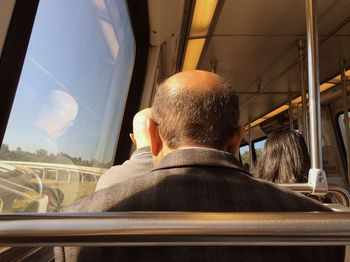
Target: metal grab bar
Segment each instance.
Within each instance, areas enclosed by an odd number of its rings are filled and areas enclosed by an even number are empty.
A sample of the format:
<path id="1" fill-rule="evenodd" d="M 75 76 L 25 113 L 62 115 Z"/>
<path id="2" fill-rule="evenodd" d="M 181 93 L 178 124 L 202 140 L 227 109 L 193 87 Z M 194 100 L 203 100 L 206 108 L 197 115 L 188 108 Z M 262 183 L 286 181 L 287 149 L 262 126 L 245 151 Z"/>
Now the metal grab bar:
<path id="1" fill-rule="evenodd" d="M 175 212 L 118 212 L 120 213 L 58 214 L 27 214 L 5 215 L 0 216 L 0 246 L 61 246 L 65 245 L 74 246 L 195 246 L 224 246 L 237 245 L 262 246 L 266 245 L 270 246 L 335 245 L 350 245 L 350 213 L 314 212 L 278 212 L 232 213 Z"/>
<path id="2" fill-rule="evenodd" d="M 307 40 L 306 44 L 307 50 L 308 80 L 309 102 L 309 140 L 310 144 L 309 146 L 311 166 L 308 176 L 308 181 L 313 187 L 313 194 L 323 194 L 327 192 L 328 188 L 326 175 L 323 169 L 322 162 L 321 118 L 320 101 L 319 69 L 318 40 L 318 33 L 317 18 L 318 4 L 317 0 L 305 0 L 306 12 L 306 18 Z"/>
<path id="3" fill-rule="evenodd" d="M 333 194 L 337 196 L 338 198 L 342 200 L 342 205 L 347 206 L 345 207 L 350 207 L 350 195 L 348 191 L 343 188 L 340 187 L 335 185 L 329 185 L 328 192 Z"/>
<path id="4" fill-rule="evenodd" d="M 346 207 L 350 207 L 350 194 L 348 191 L 338 185 L 330 184 L 328 186 L 328 193 L 334 194 L 340 200 L 342 205 Z M 307 183 L 297 183 L 295 184 L 279 184 L 279 186 L 285 187 L 297 192 L 304 193 L 308 193 L 312 194 L 313 190 L 313 186 Z"/>

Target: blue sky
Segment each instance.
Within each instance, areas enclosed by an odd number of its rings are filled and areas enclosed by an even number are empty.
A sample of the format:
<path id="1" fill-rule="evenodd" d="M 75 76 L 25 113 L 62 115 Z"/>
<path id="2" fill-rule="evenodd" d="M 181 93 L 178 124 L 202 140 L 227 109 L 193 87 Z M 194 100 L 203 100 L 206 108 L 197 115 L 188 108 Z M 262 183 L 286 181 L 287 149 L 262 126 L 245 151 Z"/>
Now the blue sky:
<path id="1" fill-rule="evenodd" d="M 135 44 L 125 2 L 121 0 L 59 0 L 46 0 L 40 2 L 33 30 L 16 95 L 8 126 L 3 143 L 8 144 L 12 150 L 17 147 L 31 151 L 41 148 L 51 151 L 58 151 L 63 152 L 86 159 L 95 159 L 106 162 L 112 159 L 121 122 L 134 60 Z M 57 146 L 56 150 L 50 145 L 45 146 L 45 139 L 41 139 L 37 129 L 35 125 L 35 120 L 44 104 L 48 105 L 48 96 L 52 90 L 61 90 L 73 97 L 78 106 L 78 112 L 72 125 L 57 139 L 52 142 Z"/>

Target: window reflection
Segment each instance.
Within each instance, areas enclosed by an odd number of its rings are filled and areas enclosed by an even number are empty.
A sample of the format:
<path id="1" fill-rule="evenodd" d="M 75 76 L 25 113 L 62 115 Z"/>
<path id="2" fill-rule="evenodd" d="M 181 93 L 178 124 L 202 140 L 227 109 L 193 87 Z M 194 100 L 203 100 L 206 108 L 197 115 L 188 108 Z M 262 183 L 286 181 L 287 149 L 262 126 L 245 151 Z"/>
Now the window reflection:
<path id="1" fill-rule="evenodd" d="M 47 0 L 40 1 L 13 106 L 0 153 L 0 195 L 0 212 L 35 212 L 58 211 L 64 206 L 94 191 L 97 180 L 104 170 L 112 165 L 116 148 L 133 66 L 135 53 L 135 43 L 125 1 L 99 0 Z"/>

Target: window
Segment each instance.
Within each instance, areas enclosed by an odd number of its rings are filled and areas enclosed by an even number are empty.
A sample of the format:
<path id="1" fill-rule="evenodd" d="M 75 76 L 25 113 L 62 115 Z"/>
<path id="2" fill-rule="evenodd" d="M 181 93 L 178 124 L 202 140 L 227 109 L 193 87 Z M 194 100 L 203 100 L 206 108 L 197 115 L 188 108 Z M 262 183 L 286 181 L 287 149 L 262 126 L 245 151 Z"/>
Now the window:
<path id="1" fill-rule="evenodd" d="M 116 148 L 132 72 L 135 54 L 135 42 L 125 1 L 107 0 L 47 0 L 40 1 L 33 28 L 16 95 L 0 153 L 0 213 L 24 212 L 40 212 L 59 211 L 63 207 L 94 191 L 99 176 L 112 165 Z"/>
<path id="2" fill-rule="evenodd" d="M 242 146 L 241 146 L 239 150 L 240 154 L 240 159 L 243 167 L 248 171 L 250 171 L 250 167 L 249 150 L 249 145 L 247 144 Z M 255 154 L 256 159 L 254 159 L 254 155 L 252 160 L 258 160 L 262 152 L 262 150 L 266 142 L 266 138 L 262 140 L 259 138 L 258 140 L 252 141 L 253 147 Z"/>
<path id="3" fill-rule="evenodd" d="M 332 121 L 330 114 L 330 112 L 326 110 L 321 110 L 322 145 L 322 153 L 323 167 L 328 177 L 341 177 L 340 165 L 341 165 L 339 157 L 336 149 L 337 147 L 335 137 L 333 130 Z"/>
<path id="4" fill-rule="evenodd" d="M 249 158 L 249 145 L 244 145 L 239 148 L 240 156 L 242 165 L 248 172 L 249 170 L 250 161 Z"/>
<path id="5" fill-rule="evenodd" d="M 254 148 L 256 157 L 256 159 L 257 161 L 260 157 L 262 153 L 263 148 L 266 142 L 266 138 L 264 139 L 253 143 Z"/>
<path id="6" fill-rule="evenodd" d="M 339 115 L 337 120 L 338 122 L 338 124 L 342 138 L 342 141 L 345 141 L 345 130 L 344 117 L 344 113 L 343 113 Z M 349 118 L 350 116 L 350 112 L 348 112 Z M 345 149 L 346 150 L 347 150 L 346 146 Z"/>

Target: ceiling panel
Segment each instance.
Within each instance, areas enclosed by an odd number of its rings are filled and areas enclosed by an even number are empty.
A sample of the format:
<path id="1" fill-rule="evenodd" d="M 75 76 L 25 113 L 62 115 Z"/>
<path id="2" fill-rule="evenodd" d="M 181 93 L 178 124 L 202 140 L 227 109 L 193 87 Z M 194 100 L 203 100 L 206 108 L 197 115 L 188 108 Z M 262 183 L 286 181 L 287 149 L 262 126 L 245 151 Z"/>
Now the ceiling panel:
<path id="1" fill-rule="evenodd" d="M 273 0 L 226 0 L 219 15 L 216 26 L 207 42 L 198 66 L 199 69 L 210 70 L 210 61 L 217 60 L 217 73 L 230 81 L 236 88 L 238 92 L 253 92 L 257 90 L 257 80 L 260 79 L 263 87 L 272 79 L 298 58 L 298 39 L 305 39 L 305 9 L 303 0 L 285 0 L 281 1 Z M 324 80 L 339 72 L 339 61 L 346 59 L 350 61 L 350 26 L 349 24 L 324 43 L 320 48 L 320 79 Z M 289 100 L 289 95 L 265 95 L 255 98 L 251 101 L 252 96 L 240 94 L 241 111 L 241 122 L 244 124 L 269 112 Z M 320 0 L 318 12 L 320 39 L 338 24 L 350 15 L 350 0 Z M 266 87 L 265 91 L 294 92 L 300 91 L 300 72 L 298 64 L 281 78 Z"/>

